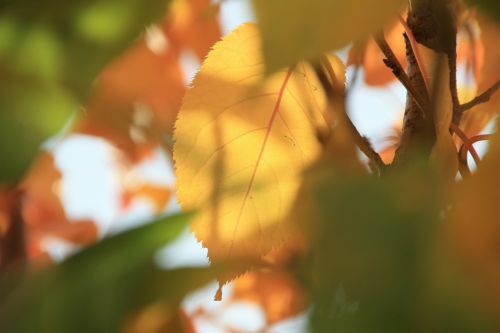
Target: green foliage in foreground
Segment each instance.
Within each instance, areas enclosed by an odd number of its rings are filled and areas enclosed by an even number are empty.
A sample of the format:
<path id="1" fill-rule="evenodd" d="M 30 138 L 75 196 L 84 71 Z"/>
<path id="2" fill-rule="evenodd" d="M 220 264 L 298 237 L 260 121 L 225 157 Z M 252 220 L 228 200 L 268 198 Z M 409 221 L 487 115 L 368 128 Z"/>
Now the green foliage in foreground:
<path id="1" fill-rule="evenodd" d="M 43 271 L 16 278 L 4 278 L 2 285 L 2 302 L 0 306 L 0 331 L 12 333 L 36 332 L 43 333 L 59 333 L 78 332 L 109 333 L 118 331 L 127 314 L 158 301 L 175 310 L 182 299 L 187 293 L 209 282 L 214 277 L 212 268 L 191 268 L 168 270 L 161 270 L 154 265 L 153 256 L 158 249 L 172 241 L 185 229 L 190 218 L 188 213 L 167 218 L 163 218 L 146 225 L 112 237 L 84 250 L 70 258 L 62 264 Z"/>

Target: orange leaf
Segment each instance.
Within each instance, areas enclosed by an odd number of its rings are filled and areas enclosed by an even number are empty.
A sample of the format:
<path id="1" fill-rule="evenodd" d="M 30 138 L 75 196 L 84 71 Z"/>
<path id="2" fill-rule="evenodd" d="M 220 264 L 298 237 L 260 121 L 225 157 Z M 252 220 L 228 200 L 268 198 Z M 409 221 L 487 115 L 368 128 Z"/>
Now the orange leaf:
<path id="1" fill-rule="evenodd" d="M 143 39 L 107 67 L 100 76 L 96 87 L 86 108 L 87 112 L 81 122 L 77 127 L 79 131 L 102 136 L 112 141 L 121 149 L 130 152 L 137 146 L 145 146 L 149 142 L 158 140 L 158 132 L 170 133 L 185 90 L 182 73 L 179 66 L 178 55 L 176 49 L 167 49 L 162 53 L 154 53 Z"/>
<path id="2" fill-rule="evenodd" d="M 242 300 L 255 303 L 261 306 L 265 312 L 268 324 L 271 325 L 277 322 L 296 315 L 305 310 L 308 304 L 306 296 L 302 286 L 289 274 L 283 271 L 273 271 L 271 272 L 250 272 L 235 280 L 233 284 L 233 297 L 234 301 L 238 301 Z"/>
<path id="3" fill-rule="evenodd" d="M 126 189 L 122 195 L 122 206 L 127 207 L 130 203 L 132 201 L 139 197 L 144 198 L 152 202 L 156 213 L 161 212 L 165 207 L 169 200 L 171 199 L 173 192 L 171 188 L 163 186 L 159 186 L 151 184 L 142 184 L 132 189 Z"/>
<path id="4" fill-rule="evenodd" d="M 23 209 L 22 213 L 26 228 L 26 234 L 29 256 L 33 257 L 41 254 L 40 245 L 44 238 L 48 236 L 59 237 L 72 242 L 83 245 L 91 243 L 96 240 L 98 232 L 96 225 L 90 221 L 69 221 L 60 200 L 57 187 L 61 179 L 61 175 L 54 163 L 53 156 L 46 152 L 42 152 L 38 157 L 20 186 L 24 193 Z"/>
<path id="5" fill-rule="evenodd" d="M 173 14 L 169 16 L 164 25 L 165 32 L 173 44 L 180 48 L 192 49 L 200 61 L 203 60 L 210 50 L 211 46 L 221 37 L 221 30 L 218 21 L 218 6 L 212 5 L 212 1 L 208 0 L 174 0 L 171 5 L 170 10 Z"/>
<path id="6" fill-rule="evenodd" d="M 373 86 L 380 86 L 394 81 L 396 78 L 392 72 L 383 62 L 384 57 L 378 46 L 376 44 L 373 39 L 369 39 L 364 45 L 355 47 L 352 48 L 349 54 L 349 59 L 348 64 L 355 64 L 363 66 L 365 77 L 365 84 Z M 384 30 L 384 34 L 387 41 L 403 68 L 406 66 L 406 54 L 405 45 L 403 37 L 404 27 L 397 21 L 395 21 Z"/>
<path id="7" fill-rule="evenodd" d="M 218 40 L 221 34 L 216 13 L 210 14 L 211 5 L 209 0 L 174 0 L 167 16 L 162 22 L 148 28 L 142 38 L 123 54 L 107 66 L 100 75 L 86 107 L 86 112 L 75 127 L 77 131 L 101 136 L 111 141 L 119 148 L 128 153 L 133 162 L 139 160 L 149 153 L 160 141 L 164 140 L 164 135 L 172 133 L 173 125 L 185 91 L 184 75 L 180 66 L 180 58 L 184 50 L 192 50 L 200 60 L 206 56 L 212 44 Z"/>

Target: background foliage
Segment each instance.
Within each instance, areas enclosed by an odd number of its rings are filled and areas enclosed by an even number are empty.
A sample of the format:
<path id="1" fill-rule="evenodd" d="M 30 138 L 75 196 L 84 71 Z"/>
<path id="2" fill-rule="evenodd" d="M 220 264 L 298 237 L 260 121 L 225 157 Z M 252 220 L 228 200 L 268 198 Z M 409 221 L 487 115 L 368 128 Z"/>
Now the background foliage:
<path id="1" fill-rule="evenodd" d="M 305 317 L 309 324 L 289 331 L 334 332 L 498 332 L 500 301 L 498 251 L 500 212 L 497 202 L 500 194 L 500 143 L 494 122 L 500 109 L 499 85 L 500 61 L 500 10 L 496 1 L 414 0 L 409 10 L 404 1 L 253 0 L 256 23 L 245 23 L 224 36 L 218 17 L 225 3 L 202 0 L 128 0 L 54 1 L 3 1 L 0 5 L 0 296 L 0 332 L 204 332 L 211 325 L 228 332 L 289 332 L 281 324 Z M 113 234 L 89 218 L 74 218 L 68 213 L 61 184 L 65 181 L 53 152 L 57 146 L 77 133 L 102 138 L 111 148 L 120 209 L 124 212 L 142 199 L 153 217 L 122 233 Z M 349 98 L 356 98 L 356 80 L 380 90 L 398 80 L 409 90 L 404 123 L 402 114 L 382 145 L 372 143 L 353 124 Z M 154 259 L 161 247 L 175 243 L 188 227 L 207 250 L 211 266 L 161 268 Z M 423 42 L 409 16 L 422 7 L 431 8 L 433 31 L 445 30 L 441 11 L 450 12 L 456 33 L 438 45 L 457 42 L 456 53 L 442 61 L 431 44 Z M 137 177 L 134 171 L 160 153 L 175 168 L 176 184 L 166 184 Z M 257 307 L 265 319 L 260 328 L 233 327 L 222 319 L 235 303 Z M 401 148 L 412 129 L 411 104 L 420 104 L 423 121 L 432 123 L 432 133 L 410 145 L 403 161 Z M 218 308 L 209 300 L 194 310 L 185 305 L 191 294 L 215 280 L 219 288 L 209 293 L 221 302 Z M 183 66 L 187 57 L 202 65 L 187 88 Z M 72 248 L 60 262 L 47 246 L 56 239 Z M 405 85 L 403 70 L 394 70 L 395 63 L 408 70 L 411 86 Z M 381 54 L 381 35 L 394 55 Z M 177 199 L 184 213 L 172 214 L 172 201 Z M 451 117 L 458 107 L 464 109 L 457 124 Z M 476 151 L 481 141 L 488 142 L 487 148 Z M 449 83 L 457 81 L 457 92 Z"/>

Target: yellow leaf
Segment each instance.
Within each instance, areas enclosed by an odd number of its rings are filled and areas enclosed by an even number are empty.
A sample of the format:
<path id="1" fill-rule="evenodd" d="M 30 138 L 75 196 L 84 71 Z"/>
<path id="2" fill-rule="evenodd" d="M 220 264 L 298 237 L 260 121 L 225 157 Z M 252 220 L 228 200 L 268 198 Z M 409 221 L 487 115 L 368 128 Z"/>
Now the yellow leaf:
<path id="1" fill-rule="evenodd" d="M 259 258 L 289 235 L 292 228 L 283 220 L 291 207 L 300 183 L 300 174 L 319 154 L 320 146 L 316 138 L 316 128 L 326 125 L 321 113 L 326 108 L 326 99 L 312 69 L 307 64 L 298 64 L 295 68 L 283 71 L 264 79 L 264 67 L 260 50 L 260 36 L 255 25 L 246 23 L 218 42 L 202 66 L 185 98 L 176 124 L 174 154 L 177 177 L 177 197 L 183 209 L 196 209 L 200 211 L 193 223 L 193 228 L 197 236 L 209 250 L 209 257 L 214 261 L 238 257 Z M 344 67 L 338 58 L 332 57 L 333 66 L 340 82 L 344 82 Z"/>
<path id="2" fill-rule="evenodd" d="M 266 63 L 269 73 L 304 59 L 317 59 L 323 52 L 344 47 L 349 43 L 363 39 L 382 27 L 390 16 L 397 13 L 400 8 L 406 2 L 399 0 L 351 0 L 347 1 L 333 0 L 254 0 L 254 6 L 261 30 L 263 34 L 263 46 Z"/>

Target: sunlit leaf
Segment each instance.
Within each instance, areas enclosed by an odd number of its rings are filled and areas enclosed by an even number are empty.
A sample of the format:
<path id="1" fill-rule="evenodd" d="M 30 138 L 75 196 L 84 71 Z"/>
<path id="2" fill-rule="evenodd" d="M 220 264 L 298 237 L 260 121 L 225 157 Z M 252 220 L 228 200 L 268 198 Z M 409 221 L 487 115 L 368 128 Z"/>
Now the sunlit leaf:
<path id="1" fill-rule="evenodd" d="M 263 36 L 263 51 L 268 71 L 273 72 L 285 66 L 293 64 L 301 60 L 315 60 L 324 52 L 345 47 L 351 42 L 364 39 L 382 27 L 390 17 L 398 12 L 404 1 L 396 0 L 385 0 L 381 1 L 369 0 L 332 1 L 316 0 L 254 0 L 254 6 Z"/>
<path id="2" fill-rule="evenodd" d="M 174 154 L 177 178 L 178 200 L 184 209 L 200 208 L 201 212 L 195 219 L 192 226 L 196 235 L 208 249 L 210 260 L 219 260 L 241 256 L 258 257 L 280 243 L 292 229 L 283 220 L 291 205 L 300 182 L 299 174 L 318 154 L 320 147 L 316 137 L 316 129 L 324 125 L 321 113 L 325 107 L 325 98 L 310 66 L 302 64 L 263 80 L 264 67 L 260 53 L 260 38 L 256 26 L 247 23 L 234 31 L 217 44 L 204 63 L 185 99 L 176 124 Z M 339 81 L 343 82 L 343 67 L 338 59 L 332 58 Z"/>

